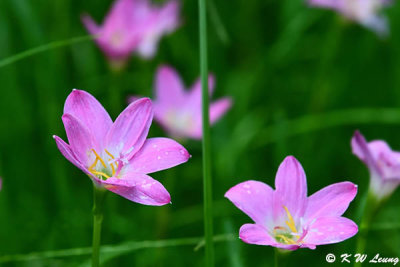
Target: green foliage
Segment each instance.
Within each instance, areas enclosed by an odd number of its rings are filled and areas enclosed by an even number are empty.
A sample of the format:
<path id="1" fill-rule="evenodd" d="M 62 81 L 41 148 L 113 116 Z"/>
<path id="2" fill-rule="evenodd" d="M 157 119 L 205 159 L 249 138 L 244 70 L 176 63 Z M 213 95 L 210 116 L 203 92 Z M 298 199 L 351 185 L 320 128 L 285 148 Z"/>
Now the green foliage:
<path id="1" fill-rule="evenodd" d="M 392 35 L 386 40 L 381 40 L 364 28 L 344 21 L 332 12 L 309 8 L 300 0 L 277 0 L 231 1 L 213 0 L 209 11 L 209 69 L 217 76 L 215 96 L 231 95 L 235 104 L 225 117 L 212 128 L 214 233 L 227 235 L 230 242 L 218 242 L 215 246 L 216 266 L 269 266 L 273 264 L 273 248 L 249 245 L 231 237 L 238 235 L 239 226 L 252 221 L 222 196 L 234 184 L 250 179 L 260 180 L 272 185 L 278 165 L 286 155 L 294 155 L 300 160 L 307 174 L 310 194 L 331 183 L 348 180 L 359 184 L 359 194 L 345 215 L 357 221 L 356 210 L 368 185 L 368 173 L 364 165 L 351 154 L 350 139 L 355 129 L 360 129 L 368 139 L 385 139 L 395 150 L 400 150 L 398 129 L 400 125 L 400 5 L 397 1 L 388 12 Z M 92 186 L 90 180 L 59 153 L 52 138 L 53 133 L 65 137 L 61 118 L 64 100 L 73 88 L 83 89 L 96 96 L 115 117 L 126 105 L 115 111 L 110 99 L 111 89 L 118 87 L 122 100 L 131 95 L 152 96 L 155 69 L 160 63 L 167 63 L 177 68 L 188 86 L 200 75 L 198 38 L 197 1 L 182 1 L 183 24 L 178 31 L 162 39 L 157 56 L 149 62 L 133 56 L 126 71 L 119 76 L 117 84 L 103 56 L 94 43 L 82 36 L 87 35 L 80 21 L 80 14 L 88 11 L 99 23 L 110 6 L 111 0 L 84 1 L 4 0 L 0 2 L 0 128 L 0 175 L 3 179 L 3 189 L 0 193 L 0 262 L 5 266 L 78 266 L 89 259 L 92 230 Z M 201 143 L 187 140 L 184 145 L 193 156 L 188 163 L 153 175 L 171 192 L 173 204 L 161 207 L 148 207 L 133 203 L 110 193 L 104 209 L 102 244 L 117 244 L 103 247 L 106 266 L 202 266 L 204 258 L 203 248 L 192 250 L 200 241 L 203 229 L 201 162 Z M 391 257 L 400 256 L 400 216 L 399 209 L 400 193 L 398 189 L 378 214 L 372 226 L 366 252 Z M 300 250 L 289 255 L 294 262 L 307 262 L 307 266 L 324 266 L 326 253 L 354 253 L 355 238 L 342 243 L 318 247 L 316 251 Z M 162 129 L 154 122 L 149 136 L 164 136 Z M 26 258 L 39 255 L 39 261 L 11 261 L 19 257 L 6 255 L 21 255 Z"/>

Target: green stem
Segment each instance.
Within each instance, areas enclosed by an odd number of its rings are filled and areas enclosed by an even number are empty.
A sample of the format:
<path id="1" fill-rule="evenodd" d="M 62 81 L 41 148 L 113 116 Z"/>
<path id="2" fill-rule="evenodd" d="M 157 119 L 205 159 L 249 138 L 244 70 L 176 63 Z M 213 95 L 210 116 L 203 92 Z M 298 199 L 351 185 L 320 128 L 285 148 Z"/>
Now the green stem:
<path id="1" fill-rule="evenodd" d="M 207 32 L 206 9 L 207 7 L 206 0 L 199 0 L 199 28 L 200 50 L 200 65 L 202 89 L 202 117 L 203 143 L 203 182 L 204 190 L 203 194 L 204 200 L 204 219 L 205 239 L 206 243 L 205 250 L 205 265 L 210 267 L 214 266 L 214 256 L 213 233 L 212 190 L 211 163 L 210 137 L 209 114 L 209 104 L 208 81 L 207 45 Z"/>
<path id="2" fill-rule="evenodd" d="M 101 230 L 101 228 L 103 217 L 103 207 L 104 199 L 106 194 L 106 190 L 95 185 L 94 184 L 93 191 L 94 202 L 93 209 L 93 232 L 92 255 L 92 267 L 98 267 L 100 263 L 99 259 L 100 257 Z"/>
<path id="3" fill-rule="evenodd" d="M 277 248 L 274 248 L 274 266 L 277 267 L 281 267 L 286 266 L 287 257 L 291 251 L 289 250 L 285 250 Z"/>
<path id="4" fill-rule="evenodd" d="M 370 225 L 371 222 L 378 209 L 379 205 L 379 203 L 375 196 L 371 195 L 371 190 L 368 190 L 365 203 L 361 208 L 362 212 L 360 226 L 360 231 L 357 240 L 356 249 L 355 254 L 360 254 L 360 255 L 364 254 L 367 242 L 367 236 L 369 231 Z M 360 262 L 354 262 L 354 267 L 359 267 L 363 264 Z"/>

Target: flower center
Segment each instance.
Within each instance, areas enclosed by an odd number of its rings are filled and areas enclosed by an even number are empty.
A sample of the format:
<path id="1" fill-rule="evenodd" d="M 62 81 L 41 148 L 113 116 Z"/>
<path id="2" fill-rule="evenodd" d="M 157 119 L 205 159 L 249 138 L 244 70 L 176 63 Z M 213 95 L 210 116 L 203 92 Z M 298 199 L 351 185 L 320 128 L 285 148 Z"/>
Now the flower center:
<path id="1" fill-rule="evenodd" d="M 111 158 L 106 162 L 94 149 L 90 150 L 93 152 L 96 158 L 92 165 L 88 168 L 89 172 L 90 172 L 94 175 L 103 180 L 106 180 L 111 177 L 118 175 L 118 174 L 120 170 L 120 165 L 121 165 L 110 152 L 105 149 L 105 153 Z M 97 166 L 100 161 L 100 165 L 99 168 L 95 166 Z"/>
<path id="2" fill-rule="evenodd" d="M 171 111 L 167 112 L 166 118 L 169 124 L 175 126 L 173 127 L 179 131 L 180 131 L 184 132 L 193 127 L 193 118 L 191 114 L 186 112 L 180 112 L 173 110 L 169 110 Z"/>
<path id="3" fill-rule="evenodd" d="M 123 40 L 123 35 L 120 31 L 117 31 L 113 32 L 110 39 L 111 43 L 114 47 L 119 47 L 121 44 Z"/>
<path id="4" fill-rule="evenodd" d="M 284 210 L 285 209 L 288 220 L 285 221 L 286 226 L 275 226 L 273 230 L 273 233 L 276 240 L 280 243 L 292 245 L 296 245 L 301 243 L 304 237 L 304 234 L 301 236 L 297 230 L 294 220 L 291 214 L 286 206 L 283 206 Z"/>

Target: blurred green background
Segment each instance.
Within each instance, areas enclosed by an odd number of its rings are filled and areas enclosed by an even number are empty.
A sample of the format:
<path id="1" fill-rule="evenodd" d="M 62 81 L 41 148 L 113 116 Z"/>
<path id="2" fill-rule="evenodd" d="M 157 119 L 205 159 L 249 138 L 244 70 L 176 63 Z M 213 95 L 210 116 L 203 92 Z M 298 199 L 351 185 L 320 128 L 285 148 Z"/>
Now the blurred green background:
<path id="1" fill-rule="evenodd" d="M 348 180 L 359 185 L 359 194 L 345 215 L 358 222 L 356 211 L 368 185 L 368 170 L 351 152 L 350 139 L 355 129 L 360 129 L 367 139 L 385 139 L 395 150 L 400 150 L 400 30 L 400 2 L 387 9 L 392 35 L 383 41 L 366 29 L 346 21 L 331 11 L 310 8 L 301 0 L 274 0 L 232 1 L 210 0 L 209 19 L 209 68 L 217 77 L 215 98 L 228 95 L 234 99 L 234 105 L 227 115 L 212 128 L 215 228 L 215 233 L 237 235 L 241 225 L 252 221 L 222 196 L 234 184 L 250 179 L 260 180 L 273 186 L 276 169 L 287 154 L 296 155 L 307 173 L 310 194 L 332 183 Z M 162 39 L 156 58 L 147 62 L 134 55 L 126 71 L 120 75 L 116 83 L 101 52 L 91 40 L 43 52 L 0 68 L 0 175 L 3 179 L 3 189 L 0 193 L 0 256 L 90 246 L 92 234 L 92 182 L 60 154 L 52 138 L 53 134 L 66 138 L 61 119 L 64 100 L 73 88 L 83 89 L 94 95 L 107 109 L 111 109 L 110 94 L 117 89 L 124 99 L 131 94 L 152 96 L 155 69 L 164 62 L 177 68 L 188 88 L 199 75 L 199 65 L 197 1 L 184 0 L 182 4 L 183 25 L 174 33 Z M 199 237 L 203 234 L 201 142 L 185 141 L 184 145 L 193 156 L 188 163 L 151 175 L 163 183 L 171 194 L 173 204 L 161 207 L 149 207 L 133 203 L 115 194 L 108 195 L 103 226 L 102 244 L 119 244 L 130 241 Z M 34 47 L 87 34 L 80 21 L 80 15 L 86 11 L 100 23 L 110 6 L 112 0 L 56 0 L 1 0 L 0 5 L 0 60 Z M 114 255 L 104 266 L 202 266 L 204 253 L 202 249 L 194 252 L 194 244 L 176 247 L 147 248 Z M 397 190 L 375 219 L 368 241 L 368 255 L 380 254 L 389 257 L 400 256 L 400 190 Z M 216 243 L 216 266 L 269 266 L 273 264 L 273 248 L 251 245 L 235 240 Z M 355 237 L 341 243 L 318 247 L 316 251 L 301 249 L 291 254 L 291 262 L 302 262 L 309 266 L 326 266 L 326 253 L 354 253 Z M 86 266 L 89 255 L 4 263 L 0 266 Z M 162 129 L 154 122 L 149 136 L 164 136 Z M 113 119 L 118 113 L 112 112 Z"/>

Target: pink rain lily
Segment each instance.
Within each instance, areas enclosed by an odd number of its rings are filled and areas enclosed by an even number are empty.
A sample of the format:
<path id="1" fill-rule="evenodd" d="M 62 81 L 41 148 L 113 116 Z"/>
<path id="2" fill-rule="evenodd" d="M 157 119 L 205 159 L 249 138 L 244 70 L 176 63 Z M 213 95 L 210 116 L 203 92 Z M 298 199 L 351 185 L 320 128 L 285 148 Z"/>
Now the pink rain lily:
<path id="1" fill-rule="evenodd" d="M 177 72 L 171 66 L 160 66 L 157 72 L 155 83 L 155 95 L 154 106 L 155 120 L 160 123 L 167 132 L 172 136 L 179 138 L 183 138 L 202 139 L 202 106 L 201 83 L 199 78 L 188 92 L 185 89 L 183 83 Z M 209 115 L 210 113 L 210 124 L 213 124 L 224 115 L 231 106 L 232 102 L 231 99 L 226 97 L 218 100 L 210 104 Z M 214 77 L 209 74 L 209 90 L 211 96 L 215 86 Z M 130 102 L 138 98 L 132 97 Z"/>
<path id="2" fill-rule="evenodd" d="M 163 35 L 173 32 L 179 26 L 179 4 L 176 0 L 172 0 L 160 7 L 154 5 L 148 0 L 116 0 L 113 5 L 102 26 L 97 25 L 90 16 L 85 15 L 81 18 L 83 22 L 90 34 L 96 35 L 96 42 L 109 59 L 115 64 L 123 64 L 130 55 L 135 51 L 144 58 L 149 58 L 153 57 L 157 49 L 158 43 Z"/>
<path id="3" fill-rule="evenodd" d="M 225 195 L 237 207 L 249 216 L 256 224 L 246 224 L 241 227 L 239 236 L 245 242 L 250 244 L 267 245 L 289 250 L 295 250 L 299 248 L 306 248 L 315 249 L 317 245 L 336 243 L 347 239 L 357 234 L 358 228 L 354 222 L 342 216 L 357 193 L 357 186 L 350 182 L 343 182 L 330 185 L 308 197 L 307 192 L 306 176 L 300 163 L 292 156 L 288 156 L 281 164 L 275 178 L 275 190 L 266 184 L 258 181 L 246 181 L 231 188 Z"/>
<path id="4" fill-rule="evenodd" d="M 171 139 L 165 138 L 152 138 L 146 139 L 153 117 L 152 102 L 147 98 L 142 98 L 130 104 L 118 117 L 113 124 L 109 115 L 98 101 L 87 92 L 79 90 L 73 90 L 66 100 L 62 120 L 64 124 L 69 145 L 56 135 L 54 138 L 61 153 L 72 163 L 79 168 L 91 178 L 96 186 L 105 188 L 130 200 L 141 204 L 158 206 L 170 203 L 170 195 L 163 185 L 146 174 L 170 168 L 187 161 L 190 156 L 184 147 Z"/>
<path id="5" fill-rule="evenodd" d="M 394 190 L 400 185 L 400 152 L 393 151 L 385 141 L 381 140 L 375 140 L 368 143 L 362 134 L 358 131 L 356 131 L 351 141 L 352 150 L 355 155 L 366 164 L 370 172 L 370 190 L 379 201 L 391 195 Z"/>
<path id="6" fill-rule="evenodd" d="M 335 10 L 340 13 L 347 18 L 351 20 L 355 21 L 364 26 L 374 31 L 379 35 L 383 36 L 388 35 L 389 29 L 386 17 L 380 14 L 381 10 L 386 6 L 392 3 L 390 0 L 308 0 L 309 4 L 314 6 L 326 8 Z"/>

